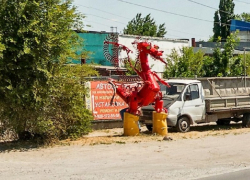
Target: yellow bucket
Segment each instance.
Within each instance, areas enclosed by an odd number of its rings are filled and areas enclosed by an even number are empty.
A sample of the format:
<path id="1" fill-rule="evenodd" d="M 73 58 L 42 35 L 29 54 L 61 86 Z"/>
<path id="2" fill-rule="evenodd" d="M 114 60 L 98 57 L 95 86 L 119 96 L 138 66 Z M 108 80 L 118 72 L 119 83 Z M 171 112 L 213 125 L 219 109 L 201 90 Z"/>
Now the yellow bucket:
<path id="1" fill-rule="evenodd" d="M 156 133 L 163 136 L 167 135 L 168 132 L 166 120 L 167 116 L 167 113 L 164 112 L 158 113 L 155 111 L 153 111 L 153 133 Z"/>
<path id="2" fill-rule="evenodd" d="M 124 115 L 124 123 L 123 121 L 124 135 L 127 136 L 134 136 L 139 134 L 139 129 L 138 124 L 139 116 L 131 114 L 127 112 L 125 112 Z"/>

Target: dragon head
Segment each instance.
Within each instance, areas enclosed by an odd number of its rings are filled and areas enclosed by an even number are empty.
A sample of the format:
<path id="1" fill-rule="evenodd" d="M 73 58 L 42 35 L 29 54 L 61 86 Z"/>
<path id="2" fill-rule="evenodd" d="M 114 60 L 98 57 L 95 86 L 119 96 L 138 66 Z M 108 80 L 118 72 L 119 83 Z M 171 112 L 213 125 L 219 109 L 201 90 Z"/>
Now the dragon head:
<path id="1" fill-rule="evenodd" d="M 146 42 L 139 42 L 137 45 L 137 47 L 139 51 L 143 51 L 150 55 L 153 59 L 158 60 L 159 60 L 164 63 L 167 64 L 163 59 L 161 56 L 162 56 L 164 51 L 159 51 L 159 46 L 155 45 L 150 44 L 152 43 Z"/>

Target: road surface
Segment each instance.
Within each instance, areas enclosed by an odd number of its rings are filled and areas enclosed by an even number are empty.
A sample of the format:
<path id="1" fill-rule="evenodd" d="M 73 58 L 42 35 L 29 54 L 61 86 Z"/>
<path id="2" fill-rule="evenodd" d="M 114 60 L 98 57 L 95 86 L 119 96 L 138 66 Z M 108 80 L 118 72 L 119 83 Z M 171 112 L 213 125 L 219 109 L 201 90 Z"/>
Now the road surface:
<path id="1" fill-rule="evenodd" d="M 195 136 L 195 138 L 181 134 L 182 138 L 176 138 L 178 134 L 171 134 L 175 137 L 173 141 L 163 141 L 161 136 L 148 135 L 136 137 L 131 137 L 111 136 L 103 137 L 97 144 L 94 137 L 88 136 L 78 141 L 72 142 L 68 145 L 36 149 L 26 149 L 26 151 L 5 151 L 0 154 L 0 179 L 17 180 L 40 180 L 55 179 L 66 180 L 70 179 L 75 180 L 105 180 L 150 179 L 167 180 L 165 179 L 177 180 L 198 179 L 210 177 L 216 175 L 225 174 L 233 172 L 248 169 L 250 168 L 250 140 L 250 130 L 238 134 L 234 132 L 220 133 L 215 132 L 213 135 L 205 136 Z M 202 132 L 194 132 L 193 134 L 200 133 Z M 247 175 L 249 178 L 249 172 L 247 171 Z M 112 143 L 109 142 L 112 138 Z M 1 146 L 0 149 L 5 149 Z"/>

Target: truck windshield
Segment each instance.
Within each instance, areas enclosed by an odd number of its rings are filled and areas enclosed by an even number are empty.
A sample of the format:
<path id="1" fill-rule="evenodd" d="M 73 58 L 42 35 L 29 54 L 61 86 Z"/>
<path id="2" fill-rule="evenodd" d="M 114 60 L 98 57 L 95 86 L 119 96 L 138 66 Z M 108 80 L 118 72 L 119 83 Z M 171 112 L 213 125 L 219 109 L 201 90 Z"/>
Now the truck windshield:
<path id="1" fill-rule="evenodd" d="M 169 83 L 169 84 L 171 87 L 170 88 L 166 87 L 166 95 L 179 95 L 183 90 L 185 86 L 184 84 L 173 84 Z"/>

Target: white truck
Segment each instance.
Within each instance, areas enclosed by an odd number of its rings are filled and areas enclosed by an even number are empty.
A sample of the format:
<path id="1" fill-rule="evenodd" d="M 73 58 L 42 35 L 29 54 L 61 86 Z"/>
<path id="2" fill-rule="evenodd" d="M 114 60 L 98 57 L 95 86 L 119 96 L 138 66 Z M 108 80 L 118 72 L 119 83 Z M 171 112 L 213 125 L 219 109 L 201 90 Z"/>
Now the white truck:
<path id="1" fill-rule="evenodd" d="M 246 127 L 250 125 L 250 78 L 246 77 L 239 77 L 219 78 L 214 78 L 183 79 L 172 79 L 166 80 L 170 85 L 172 87 L 161 86 L 161 90 L 163 94 L 164 107 L 168 109 L 167 125 L 170 127 L 176 127 L 178 132 L 186 132 L 190 130 L 190 125 L 202 123 L 216 122 L 219 125 L 223 125 L 230 124 L 231 121 L 242 121 L 242 125 Z M 151 131 L 152 127 L 152 112 L 154 109 L 152 105 L 142 107 L 142 115 L 140 119 L 141 122 L 146 124 L 147 128 Z"/>

